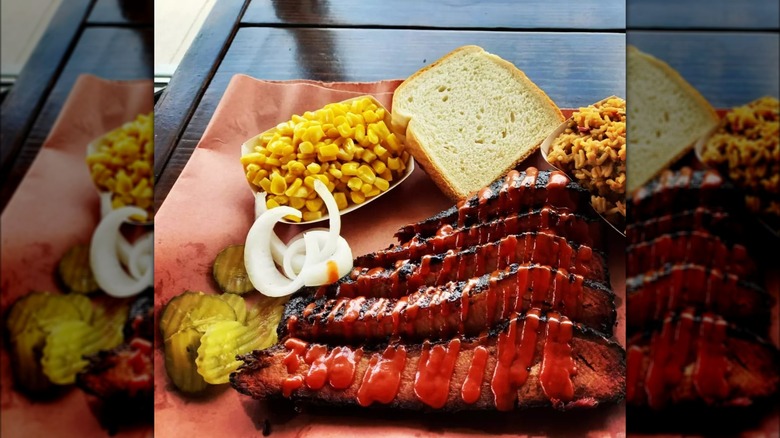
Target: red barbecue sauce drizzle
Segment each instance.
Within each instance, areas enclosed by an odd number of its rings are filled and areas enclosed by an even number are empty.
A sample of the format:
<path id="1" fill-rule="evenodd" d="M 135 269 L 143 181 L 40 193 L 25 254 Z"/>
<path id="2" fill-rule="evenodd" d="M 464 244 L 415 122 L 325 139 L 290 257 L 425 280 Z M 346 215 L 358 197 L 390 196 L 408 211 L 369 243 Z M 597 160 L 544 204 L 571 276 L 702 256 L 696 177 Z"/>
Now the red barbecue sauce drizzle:
<path id="1" fill-rule="evenodd" d="M 491 382 L 491 388 L 497 410 L 502 411 L 508 411 L 513 409 L 517 395 L 517 388 L 526 382 L 536 349 L 536 342 L 540 313 L 537 309 L 533 309 L 528 312 L 523 320 L 523 327 L 518 339 L 517 328 L 521 321 L 515 319 L 511 320 L 508 329 L 499 335 L 497 343 L 497 362 Z"/>
<path id="2" fill-rule="evenodd" d="M 684 376 L 683 370 L 686 365 L 691 346 L 691 338 L 694 321 L 692 310 L 685 310 L 675 325 L 671 313 L 665 319 L 660 333 L 654 333 L 650 346 L 650 362 L 645 380 L 645 389 L 649 407 L 660 408 L 664 406 L 669 396 L 669 387 L 677 386 Z"/>
<path id="3" fill-rule="evenodd" d="M 641 348 L 634 346 L 628 347 L 626 363 L 627 361 L 626 372 L 626 401 L 629 402 L 637 401 L 636 397 L 637 397 L 638 386 L 642 369 L 643 360 L 644 356 Z"/>
<path id="4" fill-rule="evenodd" d="M 405 346 L 388 346 L 382 354 L 376 353 L 370 359 L 369 364 L 357 393 L 357 400 L 360 405 L 365 407 L 370 405 L 375 402 L 387 404 L 393 401 L 399 391 L 401 376 L 405 366 L 406 360 L 406 353 Z"/>
<path id="5" fill-rule="evenodd" d="M 725 343 L 727 324 L 723 319 L 712 314 L 705 314 L 700 324 L 698 344 L 698 352 L 693 374 L 693 383 L 699 395 L 707 401 L 717 400 L 727 398 L 729 391 L 729 387 L 726 377 L 728 366 Z"/>
<path id="6" fill-rule="evenodd" d="M 479 346 L 474 349 L 472 360 L 468 372 L 461 389 L 461 396 L 464 402 L 468 404 L 472 404 L 479 400 L 481 393 L 482 384 L 489 354 L 488 350 L 483 346 Z"/>
<path id="7" fill-rule="evenodd" d="M 362 349 L 353 350 L 347 347 L 337 347 L 329 351 L 327 346 L 318 344 L 308 345 L 305 341 L 295 338 L 289 338 L 283 345 L 290 351 L 282 361 L 291 376 L 286 378 L 282 383 L 282 392 L 285 397 L 290 397 L 293 391 L 304 386 L 313 390 L 321 389 L 327 383 L 335 389 L 346 389 L 353 383 L 357 362 L 362 358 Z M 300 365 L 304 362 L 309 365 L 308 371 L 297 375 Z"/>
<path id="8" fill-rule="evenodd" d="M 414 383 L 414 392 L 418 399 L 427 405 L 435 409 L 441 409 L 446 403 L 449 395 L 450 383 L 461 344 L 460 339 L 456 338 L 448 343 L 446 347 L 440 344 L 432 346 L 427 341 L 424 345 L 419 361 Z"/>
<path id="9" fill-rule="evenodd" d="M 329 260 L 326 265 L 327 273 L 327 282 L 332 283 L 336 282 L 339 278 L 338 270 L 338 266 L 336 262 L 332 260 Z"/>
<path id="10" fill-rule="evenodd" d="M 540 380 L 541 387 L 549 399 L 556 405 L 573 400 L 574 388 L 572 377 L 578 373 L 572 354 L 572 348 L 570 344 L 573 334 L 573 324 L 568 318 L 552 313 L 548 314 L 546 339 L 544 345 L 541 365 Z"/>

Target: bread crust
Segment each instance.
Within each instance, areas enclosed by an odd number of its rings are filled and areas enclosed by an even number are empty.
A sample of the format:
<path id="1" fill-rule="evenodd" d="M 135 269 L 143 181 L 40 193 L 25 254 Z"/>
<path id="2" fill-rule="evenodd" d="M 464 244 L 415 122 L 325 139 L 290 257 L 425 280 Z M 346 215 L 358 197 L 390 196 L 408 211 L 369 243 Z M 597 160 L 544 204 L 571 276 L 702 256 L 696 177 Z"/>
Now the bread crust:
<path id="1" fill-rule="evenodd" d="M 406 88 L 412 85 L 416 79 L 442 64 L 447 62 L 452 58 L 464 52 L 484 56 L 509 72 L 526 86 L 526 91 L 532 93 L 542 100 L 549 108 L 553 109 L 558 119 L 558 123 L 563 123 L 566 119 L 556 104 L 550 99 L 548 95 L 527 77 L 524 72 L 517 68 L 514 64 L 475 45 L 467 45 L 454 50 L 435 62 L 419 70 L 404 81 L 395 91 L 392 104 L 392 130 L 405 139 L 406 147 L 417 162 L 428 174 L 439 188 L 453 201 L 459 201 L 473 194 L 478 188 L 468 192 L 461 192 L 454 186 L 452 176 L 448 176 L 441 166 L 433 161 L 417 135 L 415 128 L 414 116 L 406 112 L 398 98 Z M 537 144 L 518 155 L 513 162 L 497 170 L 490 181 L 514 168 L 539 148 L 544 139 L 542 138 Z"/>
<path id="2" fill-rule="evenodd" d="M 639 56 L 649 63 L 663 71 L 670 80 L 678 84 L 697 104 L 700 108 L 706 112 L 713 123 L 709 130 L 716 126 L 720 120 L 715 110 L 702 94 L 692 86 L 673 68 L 663 61 L 651 55 L 640 50 L 632 45 L 627 45 L 627 57 L 633 52 L 637 56 Z M 632 196 L 634 192 L 656 177 L 663 171 L 679 160 L 693 148 L 695 140 L 679 150 L 676 154 L 666 161 L 665 165 L 652 175 L 645 180 L 637 184 L 631 183 L 631 187 L 627 187 L 627 196 Z M 631 151 L 629 146 L 627 153 L 627 160 L 630 160 Z M 629 181 L 631 180 L 630 171 L 629 173 Z"/>

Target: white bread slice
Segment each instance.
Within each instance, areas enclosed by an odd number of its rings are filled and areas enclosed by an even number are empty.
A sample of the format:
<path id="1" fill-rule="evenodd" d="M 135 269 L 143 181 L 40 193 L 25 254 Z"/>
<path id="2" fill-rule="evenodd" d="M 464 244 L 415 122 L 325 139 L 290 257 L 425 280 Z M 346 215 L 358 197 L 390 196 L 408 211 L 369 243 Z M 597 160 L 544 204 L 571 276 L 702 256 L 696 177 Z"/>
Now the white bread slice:
<path id="1" fill-rule="evenodd" d="M 631 194 L 688 152 L 696 141 L 715 127 L 718 123 L 717 113 L 703 96 L 681 77 L 679 73 L 664 62 L 631 46 L 627 47 L 627 194 Z"/>
<path id="2" fill-rule="evenodd" d="M 465 46 L 457 49 L 408 78 L 395 91 L 392 107 L 392 123 L 394 132 L 405 137 L 407 149 L 446 195 L 455 200 L 462 199 L 482 188 L 509 170 L 536 150 L 550 132 L 564 121 L 562 113 L 550 98 L 511 63 L 476 46 Z"/>

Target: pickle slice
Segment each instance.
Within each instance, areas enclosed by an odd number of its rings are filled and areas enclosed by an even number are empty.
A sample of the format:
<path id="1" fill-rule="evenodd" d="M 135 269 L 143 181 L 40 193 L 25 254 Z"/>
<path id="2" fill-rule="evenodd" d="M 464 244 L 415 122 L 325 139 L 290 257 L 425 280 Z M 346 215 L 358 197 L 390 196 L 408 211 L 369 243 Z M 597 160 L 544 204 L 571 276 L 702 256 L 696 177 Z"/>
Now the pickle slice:
<path id="1" fill-rule="evenodd" d="M 83 244 L 77 244 L 67 251 L 58 264 L 58 270 L 59 278 L 69 291 L 82 294 L 86 294 L 98 291 L 99 287 L 92 272 L 90 261 L 90 246 Z"/>
<path id="2" fill-rule="evenodd" d="M 48 292 L 33 292 L 17 299 L 12 306 L 8 314 L 6 322 L 6 326 L 9 332 L 11 338 L 22 332 L 32 324 L 37 327 L 34 317 L 35 313 L 39 310 L 52 295 Z"/>
<path id="3" fill-rule="evenodd" d="M 232 245 L 222 250 L 217 256 L 213 265 L 213 276 L 220 289 L 226 293 L 243 294 L 254 290 L 247 273 L 244 262 L 244 245 Z"/>
<path id="4" fill-rule="evenodd" d="M 43 357 L 41 361 L 44 373 L 53 383 L 63 385 L 75 383 L 76 374 L 85 368 L 88 363 L 83 357 L 91 355 L 103 350 L 110 350 L 123 342 L 121 316 L 113 315 L 105 320 L 103 325 L 94 326 L 84 321 L 76 320 L 62 321 L 51 327 L 51 331 L 46 337 L 46 343 L 43 349 Z"/>
<path id="5" fill-rule="evenodd" d="M 246 322 L 247 314 L 247 309 L 245 300 L 239 295 L 231 293 L 226 293 L 219 296 L 222 300 L 229 304 L 233 309 L 236 315 L 236 321 L 243 324 Z"/>
<path id="6" fill-rule="evenodd" d="M 193 328 L 186 328 L 173 334 L 164 341 L 164 352 L 166 372 L 174 385 L 181 391 L 187 393 L 196 393 L 204 390 L 209 385 L 197 371 L 195 361 L 197 357 L 198 351 L 201 341 L 201 333 Z"/>
<path id="7" fill-rule="evenodd" d="M 227 320 L 236 320 L 236 313 L 228 303 L 214 295 L 207 295 L 202 292 L 194 292 L 188 291 L 170 300 L 166 306 L 160 321 L 160 328 L 164 339 L 168 339 L 177 332 L 193 328 L 203 331 L 213 322 Z"/>
<path id="8" fill-rule="evenodd" d="M 45 333 L 37 327 L 28 327 L 27 329 L 17 333 L 12 337 L 11 344 L 10 355 L 12 372 L 15 384 L 22 390 L 32 393 L 41 393 L 50 389 L 53 385 L 45 374 L 44 375 L 40 359 L 45 341 Z"/>
<path id="9" fill-rule="evenodd" d="M 71 294 L 69 295 L 61 295 L 62 299 L 66 301 L 75 307 L 79 313 L 80 316 L 79 319 L 87 322 L 92 320 L 94 309 L 93 303 L 90 299 L 83 295 L 77 295 Z"/>
<path id="10" fill-rule="evenodd" d="M 236 370 L 242 362 L 236 359 L 237 355 L 244 354 L 260 348 L 261 340 L 258 336 L 256 327 L 249 327 L 236 321 L 221 321 L 210 326 L 201 338 L 201 343 L 197 352 L 196 364 L 198 373 L 210 384 L 221 384 L 228 383 L 230 374 Z"/>

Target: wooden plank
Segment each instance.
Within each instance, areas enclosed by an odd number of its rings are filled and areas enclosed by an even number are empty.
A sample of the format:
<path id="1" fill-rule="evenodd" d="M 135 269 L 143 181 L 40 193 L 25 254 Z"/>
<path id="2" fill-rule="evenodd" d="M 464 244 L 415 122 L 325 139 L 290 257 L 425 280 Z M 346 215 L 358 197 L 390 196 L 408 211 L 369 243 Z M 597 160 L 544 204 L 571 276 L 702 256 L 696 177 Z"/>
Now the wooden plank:
<path id="1" fill-rule="evenodd" d="M 627 36 L 628 42 L 636 47 L 661 59 L 680 72 L 683 77 L 717 108 L 728 108 L 746 103 L 764 95 L 780 96 L 780 35 L 776 33 L 749 33 L 729 32 L 725 33 L 703 32 L 671 32 L 629 31 Z M 627 86 L 631 86 L 630 77 Z"/>
<path id="2" fill-rule="evenodd" d="M 341 29 L 295 29 L 241 28 L 209 85 L 164 172 L 156 181 L 156 202 L 159 206 L 192 153 L 233 74 L 243 73 L 254 77 L 273 80 L 308 79 L 327 81 L 371 81 L 406 77 L 455 48 L 468 44 L 476 44 L 515 63 L 561 107 L 575 107 L 592 103 L 612 94 L 625 95 L 625 35 L 616 33 L 589 33 L 465 32 L 418 30 Z"/>
<path id="3" fill-rule="evenodd" d="M 236 31 L 240 17 L 246 5 L 244 0 L 223 0 L 210 13 L 198 35 L 193 42 L 177 70 L 177 74 L 172 78 L 155 107 L 155 177 L 158 178 L 166 164 L 172 151 L 213 74 L 219 65 Z"/>
<path id="4" fill-rule="evenodd" d="M 323 2 L 268 0 L 256 0 L 251 2 L 241 22 L 246 25 L 279 25 L 335 27 L 359 27 L 374 26 L 378 27 L 457 28 L 549 29 L 569 30 L 574 29 L 605 30 L 610 29 L 625 29 L 625 0 L 581 0 L 574 6 L 567 0 L 533 1 L 515 2 L 503 0 L 476 1 L 472 0 L 452 0 L 445 2 L 429 2 L 414 0 L 398 0 L 390 2 L 356 0 Z"/>
<path id="5" fill-rule="evenodd" d="M 17 155 L 49 91 L 54 85 L 61 70 L 74 46 L 82 24 L 90 9 L 92 0 L 69 0 L 60 6 L 11 90 L 3 101 L 0 113 L 0 174 L 7 176 L 14 159 Z M 3 191 L 6 186 L 6 180 L 3 180 Z"/>
<path id="6" fill-rule="evenodd" d="M 690 0 L 680 1 L 658 0 L 626 0 L 627 26 L 632 29 L 780 29 L 780 3 L 776 0 L 744 0 L 740 1 L 726 0 Z"/>
<path id="7" fill-rule="evenodd" d="M 93 74 L 104 78 L 117 80 L 150 79 L 153 73 L 153 50 L 154 34 L 152 29 L 98 27 L 85 29 L 78 41 L 77 45 L 48 96 L 35 122 L 18 155 L 10 167 L 8 175 L 0 193 L 0 209 L 5 207 L 12 194 L 33 161 L 56 119 L 77 77 L 82 74 Z"/>
<path id="8" fill-rule="evenodd" d="M 154 0 L 97 0 L 87 20 L 89 25 L 117 25 L 148 26 L 153 25 L 154 17 Z"/>

